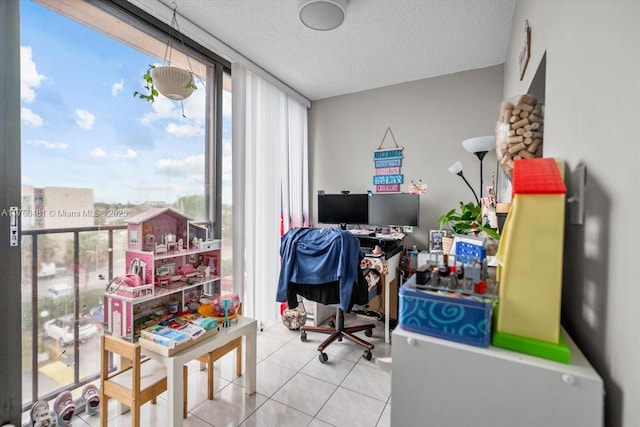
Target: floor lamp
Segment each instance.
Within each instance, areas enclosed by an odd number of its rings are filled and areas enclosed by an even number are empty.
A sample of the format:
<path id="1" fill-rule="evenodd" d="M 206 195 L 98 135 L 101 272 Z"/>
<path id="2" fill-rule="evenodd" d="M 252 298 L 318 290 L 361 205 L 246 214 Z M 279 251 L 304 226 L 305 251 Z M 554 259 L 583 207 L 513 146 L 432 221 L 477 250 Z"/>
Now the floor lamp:
<path id="1" fill-rule="evenodd" d="M 486 154 L 491 150 L 495 148 L 496 141 L 494 136 L 484 136 L 480 137 L 477 137 L 464 140 L 462 144 L 466 151 L 476 155 L 480 162 L 480 199 L 483 195 L 483 160 Z"/>
<path id="2" fill-rule="evenodd" d="M 468 187 L 472 192 L 478 205 L 480 205 L 480 202 L 476 193 L 463 174 L 463 166 L 461 162 L 457 161 L 448 168 L 449 172 L 456 175 L 460 176 L 464 181 Z"/>

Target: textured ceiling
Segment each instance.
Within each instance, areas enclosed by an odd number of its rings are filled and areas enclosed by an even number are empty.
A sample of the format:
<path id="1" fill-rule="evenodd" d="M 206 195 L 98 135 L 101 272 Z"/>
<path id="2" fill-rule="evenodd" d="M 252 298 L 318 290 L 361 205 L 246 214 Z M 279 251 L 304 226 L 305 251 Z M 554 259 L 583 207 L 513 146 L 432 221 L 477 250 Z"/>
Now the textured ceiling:
<path id="1" fill-rule="evenodd" d="M 348 1 L 346 18 L 342 26 L 332 31 L 320 32 L 311 30 L 302 24 L 298 18 L 299 0 L 176 0 L 179 21 L 186 19 L 241 54 L 309 99 L 316 100 L 388 85 L 501 64 L 505 61 L 515 0 L 352 0 Z M 171 0 L 133 0 L 152 12 L 173 5 Z"/>

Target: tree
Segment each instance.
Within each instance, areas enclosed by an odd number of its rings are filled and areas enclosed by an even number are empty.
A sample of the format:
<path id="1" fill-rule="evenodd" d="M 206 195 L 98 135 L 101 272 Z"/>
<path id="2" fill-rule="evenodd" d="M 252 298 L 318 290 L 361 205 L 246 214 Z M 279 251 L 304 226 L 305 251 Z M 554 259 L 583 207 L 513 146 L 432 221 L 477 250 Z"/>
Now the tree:
<path id="1" fill-rule="evenodd" d="M 205 210 L 205 204 L 204 195 L 190 195 L 181 197 L 176 201 L 175 205 L 176 209 L 191 218 L 195 221 L 200 221 L 205 220 L 204 216 Z"/>

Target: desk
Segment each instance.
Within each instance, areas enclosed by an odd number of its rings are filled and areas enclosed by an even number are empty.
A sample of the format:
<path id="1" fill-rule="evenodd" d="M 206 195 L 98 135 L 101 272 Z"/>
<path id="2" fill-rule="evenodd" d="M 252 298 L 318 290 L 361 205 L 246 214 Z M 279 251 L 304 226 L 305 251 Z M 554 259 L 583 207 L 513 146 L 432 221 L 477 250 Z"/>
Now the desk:
<path id="1" fill-rule="evenodd" d="M 397 253 L 389 259 L 382 257 L 369 257 L 365 256 L 361 263 L 361 268 L 374 268 L 380 273 L 381 281 L 383 288 L 384 310 L 385 320 L 384 324 L 385 330 L 385 343 L 389 344 L 391 342 L 390 325 L 390 318 L 396 316 L 397 318 L 397 295 L 398 289 L 397 270 L 399 263 L 400 253 Z M 380 295 L 376 295 L 369 303 L 369 307 L 375 307 Z"/>
<path id="2" fill-rule="evenodd" d="M 220 347 L 241 336 L 245 336 L 245 393 L 251 395 L 256 392 L 256 355 L 257 321 L 243 316 L 238 316 L 238 323 L 232 323 L 230 327 L 225 328 L 221 327 L 218 333 L 172 356 L 165 356 L 154 352 L 147 348 L 143 348 L 143 353 L 164 365 L 167 370 L 167 393 L 168 405 L 167 420 L 171 426 L 178 427 L 183 425 L 183 380 L 182 365 Z"/>

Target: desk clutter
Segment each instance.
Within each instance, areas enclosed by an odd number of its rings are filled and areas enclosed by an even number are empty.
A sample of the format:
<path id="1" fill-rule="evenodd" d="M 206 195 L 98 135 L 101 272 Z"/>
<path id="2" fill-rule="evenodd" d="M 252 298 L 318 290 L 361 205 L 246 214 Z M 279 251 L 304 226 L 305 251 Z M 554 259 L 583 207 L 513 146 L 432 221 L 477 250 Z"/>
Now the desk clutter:
<path id="1" fill-rule="evenodd" d="M 481 347 L 489 347 L 491 340 L 491 315 L 498 296 L 498 283 L 489 278 L 485 247 L 459 240 L 455 247 L 455 255 L 437 254 L 416 270 L 416 274 L 400 288 L 399 323 L 402 328 L 410 331 Z"/>

